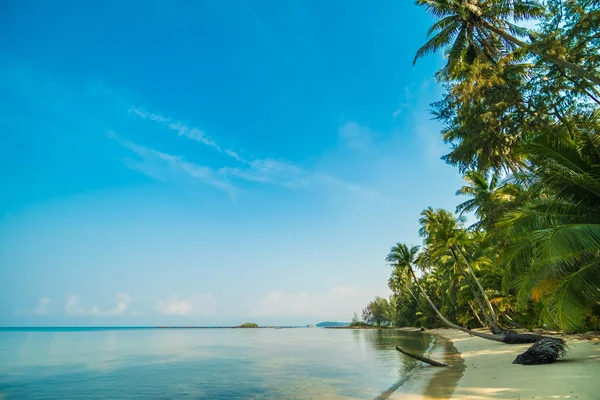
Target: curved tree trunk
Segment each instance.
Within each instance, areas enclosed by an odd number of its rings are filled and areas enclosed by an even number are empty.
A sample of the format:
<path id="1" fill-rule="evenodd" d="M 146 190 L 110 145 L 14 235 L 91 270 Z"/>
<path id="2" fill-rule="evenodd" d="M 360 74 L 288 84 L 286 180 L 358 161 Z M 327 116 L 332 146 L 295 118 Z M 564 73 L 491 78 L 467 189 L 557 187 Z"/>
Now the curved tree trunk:
<path id="1" fill-rule="evenodd" d="M 414 298 L 417 303 L 418 303 L 418 298 L 408 286 L 406 288 L 411 296 Z"/>
<path id="2" fill-rule="evenodd" d="M 515 332 L 505 331 L 502 334 L 494 335 L 469 330 L 451 322 L 444 317 L 421 286 L 412 268 L 409 266 L 410 272 L 418 287 L 422 295 L 423 295 L 430 306 L 443 323 L 449 327 L 453 328 L 473 336 L 475 336 L 486 339 L 510 344 L 525 343 L 533 343 L 542 338 L 544 336 L 528 334 L 520 334 Z"/>
<path id="3" fill-rule="evenodd" d="M 490 316 L 486 311 L 483 303 L 480 298 L 480 296 L 478 292 L 471 281 L 468 274 L 462 269 L 462 273 L 465 280 L 470 288 L 471 292 L 473 293 L 474 299 L 477 303 L 483 315 L 483 318 L 486 320 L 487 324 L 483 323 L 482 324 L 483 327 L 489 326 L 493 334 L 500 333 L 501 330 Z M 458 263 L 458 259 L 456 262 Z"/>
<path id="4" fill-rule="evenodd" d="M 466 280 L 473 293 L 474 297 L 490 327 L 491 332 L 495 334 L 502 333 L 504 330 L 499 325 L 494 311 L 486 294 L 470 266 L 468 261 L 459 248 L 450 246 L 450 249 L 457 264 L 461 265 L 456 254 L 458 252 L 471 275 L 474 279 L 479 289 L 479 293 L 474 287 L 468 275 L 463 271 Z M 483 297 L 487 304 L 489 312 L 486 312 L 486 308 L 481 300 L 480 295 Z"/>
<path id="5" fill-rule="evenodd" d="M 600 77 L 596 76 L 582 67 L 578 65 L 551 55 L 547 54 L 536 49 L 535 48 L 511 35 L 502 29 L 492 25 L 483 20 L 481 22 L 486 28 L 500 36 L 507 41 L 523 48 L 527 48 L 531 52 L 559 66 L 570 70 L 577 75 L 588 80 L 596 85 L 600 86 Z"/>
<path id="6" fill-rule="evenodd" d="M 478 321 L 482 327 L 485 327 L 485 325 L 477 313 L 475 309 L 472 305 L 471 302 L 468 301 L 467 303 L 469 307 Z"/>
<path id="7" fill-rule="evenodd" d="M 454 305 L 454 315 L 457 316 L 459 315 L 459 305 L 458 301 L 459 293 L 457 286 L 458 280 L 453 278 L 452 276 L 453 281 L 452 288 L 453 286 L 453 291 L 454 299 L 453 297 Z"/>
<path id="8" fill-rule="evenodd" d="M 431 300 L 427 294 L 421 286 L 411 267 L 410 271 L 421 293 L 425 298 L 428 303 L 433 310 L 441 321 L 446 325 L 450 327 L 461 331 L 470 335 L 476 336 L 487 339 L 502 342 L 502 339 L 497 336 L 478 332 L 469 330 L 451 322 L 445 318 Z"/>
<path id="9" fill-rule="evenodd" d="M 481 294 L 485 301 L 487 306 L 490 313 L 490 316 L 494 323 L 498 326 L 498 320 L 492 305 L 479 280 L 471 267 L 469 262 L 462 251 L 458 246 L 455 246 L 456 250 L 462 259 L 475 282 Z"/>

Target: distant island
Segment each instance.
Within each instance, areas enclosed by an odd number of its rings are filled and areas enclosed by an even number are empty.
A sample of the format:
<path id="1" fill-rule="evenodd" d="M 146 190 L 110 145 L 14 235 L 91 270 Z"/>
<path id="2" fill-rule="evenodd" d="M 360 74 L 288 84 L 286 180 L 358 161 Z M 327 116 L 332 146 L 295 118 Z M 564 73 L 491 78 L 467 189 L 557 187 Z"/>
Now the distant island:
<path id="1" fill-rule="evenodd" d="M 238 328 L 257 328 L 259 327 L 258 324 L 250 322 L 247 322 L 242 324 L 238 326 L 236 327 Z"/>
<path id="2" fill-rule="evenodd" d="M 324 321 L 326 322 L 321 322 L 316 324 L 315 326 L 318 327 L 346 327 L 350 325 L 350 323 L 348 322 L 338 322 Z"/>

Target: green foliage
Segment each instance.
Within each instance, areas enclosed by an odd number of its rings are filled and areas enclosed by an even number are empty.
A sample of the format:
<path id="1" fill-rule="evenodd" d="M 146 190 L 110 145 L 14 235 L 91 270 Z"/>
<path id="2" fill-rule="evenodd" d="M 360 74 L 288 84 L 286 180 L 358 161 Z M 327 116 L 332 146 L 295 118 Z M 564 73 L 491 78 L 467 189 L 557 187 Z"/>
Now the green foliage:
<path id="1" fill-rule="evenodd" d="M 246 322 L 238 326 L 238 328 L 258 328 L 259 326 L 255 323 L 250 322 Z"/>
<path id="2" fill-rule="evenodd" d="M 349 326 L 351 327 L 362 328 L 372 327 L 373 325 L 370 324 L 362 321 L 357 321 L 359 320 L 351 322 Z"/>
<path id="3" fill-rule="evenodd" d="M 369 303 L 362 313 L 363 321 L 368 324 L 375 324 L 377 327 L 390 325 L 393 321 L 393 314 L 394 312 L 388 301 L 385 298 L 377 297 Z"/>
<path id="4" fill-rule="evenodd" d="M 388 285 L 393 294 L 389 300 L 377 298 L 363 310 L 363 321 L 398 326 L 435 326 L 443 319 L 450 323 L 473 327 L 502 321 L 513 326 L 542 327 L 571 332 L 598 329 L 600 324 L 600 33 L 600 4 L 595 0 L 547 1 L 543 4 L 530 0 L 416 0 L 436 20 L 429 31 L 430 38 L 418 51 L 414 60 L 442 49 L 449 63 L 435 75 L 445 89 L 444 97 L 433 105 L 433 113 L 444 125 L 440 136 L 452 149 L 443 159 L 464 173 L 465 183 L 456 194 L 468 197 L 456 209 L 458 216 L 448 211 L 429 207 L 422 212 L 420 220 L 423 247 L 396 244 L 385 259 L 392 267 Z M 526 30 L 514 24 L 533 17 L 538 24 L 535 30 Z M 467 212 L 478 220 L 467 228 L 463 216 Z"/>
<path id="5" fill-rule="evenodd" d="M 512 50 L 519 40 L 510 35 L 524 36 L 528 31 L 511 23 L 512 19 L 518 21 L 540 16 L 543 10 L 541 6 L 534 1 L 528 0 L 513 1 L 495 0 L 480 1 L 462 0 L 417 0 L 417 4 L 423 6 L 429 14 L 438 19 L 429 30 L 428 34 L 436 34 L 417 51 L 414 61 L 425 55 L 445 48 L 448 59 L 447 70 L 452 72 L 458 64 L 465 62 L 470 63 L 478 56 L 484 57 L 490 61 L 497 61 L 505 50 Z"/>
<path id="6" fill-rule="evenodd" d="M 524 147 L 535 164 L 528 174 L 536 180 L 534 188 L 539 195 L 519 209 L 509 214 L 502 223 L 509 227 L 513 240 L 505 261 L 519 274 L 520 298 L 525 299 L 532 293 L 545 304 L 542 314 L 543 321 L 550 326 L 569 331 L 585 330 L 586 324 L 593 316 L 593 310 L 600 301 L 600 138 L 600 115 L 596 112 L 581 119 L 572 121 L 571 130 L 558 135 L 554 132 L 540 136 Z"/>

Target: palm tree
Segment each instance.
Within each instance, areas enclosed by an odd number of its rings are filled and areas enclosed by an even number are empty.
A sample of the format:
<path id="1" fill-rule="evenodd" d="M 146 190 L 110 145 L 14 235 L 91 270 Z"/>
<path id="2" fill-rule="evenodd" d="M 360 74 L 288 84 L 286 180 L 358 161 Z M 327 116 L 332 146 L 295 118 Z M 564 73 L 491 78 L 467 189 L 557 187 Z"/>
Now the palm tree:
<path id="1" fill-rule="evenodd" d="M 421 270 L 431 270 L 430 276 L 433 275 L 437 278 L 437 291 L 440 296 L 440 310 L 446 315 L 453 316 L 449 319 L 458 321 L 460 314 L 459 308 L 465 302 L 461 302 L 461 283 L 462 269 L 457 264 L 455 260 L 452 256 L 433 257 L 426 246 L 418 257 L 417 264 Z"/>
<path id="2" fill-rule="evenodd" d="M 458 205 L 456 211 L 461 216 L 466 212 L 473 212 L 480 220 L 470 227 L 477 227 L 486 224 L 488 217 L 495 213 L 492 211 L 496 205 L 493 199 L 494 191 L 498 188 L 499 178 L 499 173 L 493 173 L 490 180 L 486 174 L 476 171 L 467 171 L 463 178 L 467 184 L 457 191 L 455 195 L 465 195 L 472 196 L 472 198 Z"/>
<path id="3" fill-rule="evenodd" d="M 473 270 L 461 247 L 465 243 L 469 240 L 467 233 L 461 225 L 465 218 L 461 217 L 457 220 L 452 213 L 441 209 L 435 210 L 430 207 L 422 211 L 420 220 L 421 228 L 419 232 L 420 236 L 424 237 L 424 242 L 427 246 L 431 258 L 440 258 L 446 254 L 450 253 L 458 265 L 463 264 L 468 272 L 463 274 L 472 291 L 475 299 L 479 305 L 483 314 L 488 322 L 493 333 L 498 333 L 504 331 L 500 327 L 494 310 L 488 297 L 479 280 Z M 470 280 L 472 279 L 478 289 L 477 291 Z M 484 299 L 483 303 L 480 297 Z"/>
<path id="4" fill-rule="evenodd" d="M 462 174 L 470 170 L 476 170 L 483 173 L 503 171 L 517 177 L 527 166 L 527 159 L 518 150 L 521 144 L 537 133 L 539 129 L 555 122 L 554 108 L 566 106 L 576 103 L 579 97 L 570 95 L 566 101 L 562 96 L 559 103 L 550 99 L 550 94 L 563 89 L 562 81 L 554 80 L 555 86 L 551 86 L 545 81 L 531 78 L 532 64 L 516 64 L 506 56 L 495 65 L 479 59 L 470 64 L 460 64 L 451 77 L 440 75 L 438 78 L 445 82 L 446 92 L 443 99 L 433 104 L 433 115 L 444 124 L 442 131 L 443 140 L 452 146 L 451 151 L 442 158 L 450 164 L 458 166 Z"/>
<path id="5" fill-rule="evenodd" d="M 485 173 L 472 170 L 467 172 L 464 176 L 466 184 L 457 191 L 455 195 L 464 195 L 471 196 L 472 198 L 458 205 L 456 211 L 461 216 L 466 212 L 473 212 L 478 219 L 478 221 L 470 226 L 469 229 L 490 228 L 508 209 L 516 207 L 517 203 L 516 200 L 524 195 L 523 189 L 518 184 L 510 183 L 505 183 L 501 185 L 500 176 L 497 172 L 493 173 L 490 177 Z"/>
<path id="6" fill-rule="evenodd" d="M 434 36 L 417 51 L 414 62 L 419 58 L 443 48 L 448 48 L 448 64 L 447 69 L 452 70 L 455 65 L 467 55 L 467 61 L 474 59 L 475 55 L 481 54 L 494 61 L 502 51 L 501 46 L 510 49 L 517 47 L 525 49 L 538 56 L 551 62 L 560 67 L 565 68 L 599 86 L 600 78 L 578 65 L 565 60 L 542 50 L 537 46 L 529 44 L 516 37 L 528 34 L 526 29 L 509 22 L 529 19 L 541 16 L 544 10 L 535 0 L 416 0 L 417 5 L 424 6 L 428 13 L 438 19 L 431 27 L 428 32 L 429 36 L 435 32 Z"/>
<path id="7" fill-rule="evenodd" d="M 404 290 L 408 291 L 411 296 L 416 299 L 416 297 L 410 288 L 410 282 L 412 277 L 407 269 L 398 268 L 394 268 L 388 280 L 388 286 L 393 293 L 397 295 Z"/>
<path id="8" fill-rule="evenodd" d="M 420 292 L 424 297 L 431 308 L 443 323 L 450 327 L 472 335 L 491 340 L 503 342 L 507 339 L 505 335 L 492 335 L 469 330 L 451 322 L 447 319 L 442 314 L 432 301 L 423 288 L 415 274 L 414 268 L 419 250 L 419 246 L 412 246 L 409 248 L 406 244 L 398 243 L 392 247 L 386 259 L 395 269 L 401 271 L 401 275 L 411 277 L 416 284 Z"/>
<path id="9" fill-rule="evenodd" d="M 593 308 L 600 305 L 600 109 L 594 113 L 569 121 L 570 132 L 556 132 L 550 131 L 534 140 L 525 148 L 536 167 L 532 169 L 531 176 L 535 180 L 539 196 L 511 214 L 500 225 L 509 227 L 514 243 L 504 256 L 509 268 L 516 268 L 520 281 L 520 296 L 522 300 L 532 297 L 532 292 L 543 300 L 545 307 L 543 314 L 545 321 L 566 331 L 575 331 L 585 326 L 585 319 L 593 314 Z"/>
<path id="10" fill-rule="evenodd" d="M 387 255 L 386 260 L 393 268 L 392 276 L 393 284 L 397 290 L 408 287 L 411 280 L 417 281 L 413 268 L 416 262 L 420 247 L 418 246 L 412 246 L 409 248 L 404 244 L 398 243 L 392 247 L 389 254 Z"/>

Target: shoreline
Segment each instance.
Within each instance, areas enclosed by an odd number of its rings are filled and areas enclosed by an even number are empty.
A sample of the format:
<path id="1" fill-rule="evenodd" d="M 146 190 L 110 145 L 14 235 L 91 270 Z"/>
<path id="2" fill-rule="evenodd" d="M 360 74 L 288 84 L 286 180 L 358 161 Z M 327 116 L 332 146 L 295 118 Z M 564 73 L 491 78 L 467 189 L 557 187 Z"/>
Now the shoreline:
<path id="1" fill-rule="evenodd" d="M 423 354 L 427 357 L 450 365 L 449 367 L 435 367 L 423 364 L 407 382 L 388 398 L 391 400 L 431 400 L 450 399 L 459 381 L 463 375 L 465 364 L 463 359 L 451 340 L 447 337 L 438 333 L 437 330 L 428 330 L 424 332 L 433 336 L 435 339 L 434 345 L 429 354 Z M 399 329 L 414 331 L 415 328 Z"/>
<path id="2" fill-rule="evenodd" d="M 600 344 L 599 338 L 583 339 L 576 337 L 565 337 L 570 350 L 566 360 L 551 364 L 528 366 L 512 364 L 516 356 L 528 348 L 530 344 L 512 345 L 490 341 L 451 329 L 434 329 L 426 332 L 435 336 L 439 342 L 431 353 L 430 358 L 452 365 L 448 368 L 422 367 L 406 385 L 391 395 L 389 399 L 406 400 L 465 399 L 473 400 L 496 399 L 597 399 L 600 392 Z"/>

